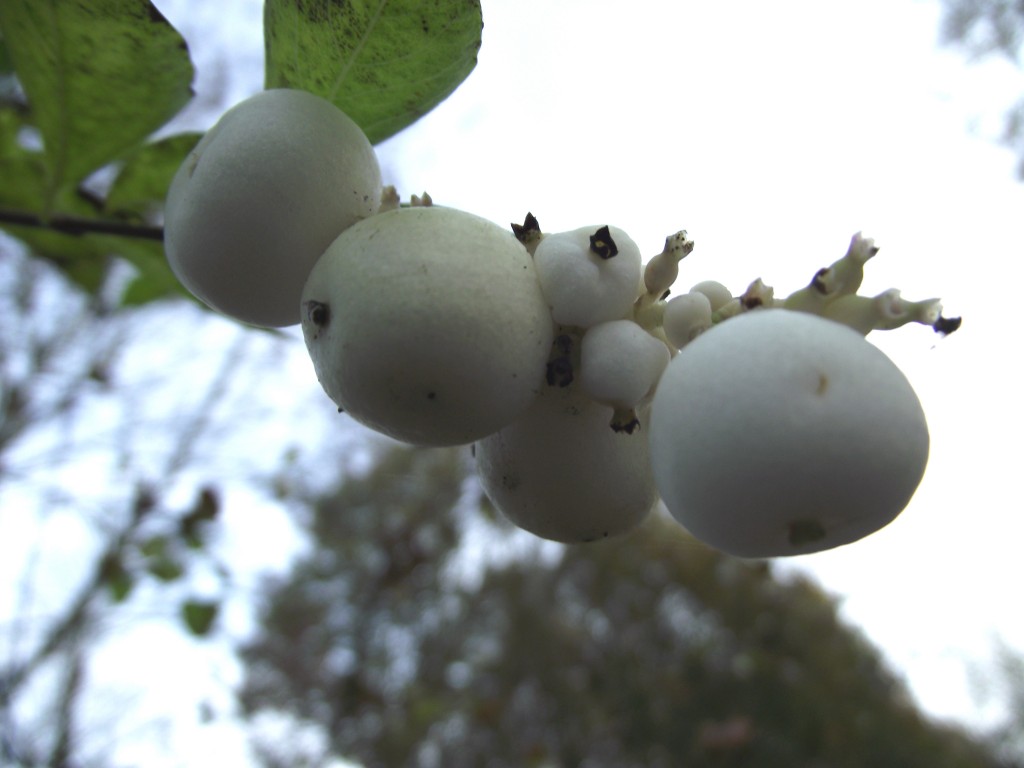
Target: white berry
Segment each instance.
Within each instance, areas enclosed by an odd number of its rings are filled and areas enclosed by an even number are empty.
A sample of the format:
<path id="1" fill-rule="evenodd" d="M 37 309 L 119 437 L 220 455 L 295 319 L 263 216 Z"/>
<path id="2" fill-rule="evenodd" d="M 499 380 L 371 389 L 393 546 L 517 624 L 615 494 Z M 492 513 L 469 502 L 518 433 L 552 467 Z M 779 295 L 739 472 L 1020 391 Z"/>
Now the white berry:
<path id="1" fill-rule="evenodd" d="M 396 439 L 419 445 L 451 445 L 468 443 L 495 432 L 521 415 L 532 403 L 543 384 L 554 328 L 538 283 L 534 265 L 525 247 L 508 232 L 480 217 L 450 208 L 416 207 L 387 211 L 350 227 L 333 242 L 313 269 L 302 295 L 304 337 L 319 380 L 329 396 L 356 420 Z"/>
<path id="2" fill-rule="evenodd" d="M 662 320 L 664 333 L 668 341 L 677 349 L 681 349 L 712 326 L 712 305 L 706 294 L 699 292 L 692 292 L 671 298 L 666 304 Z"/>
<path id="3" fill-rule="evenodd" d="M 647 410 L 640 412 L 640 428 L 631 434 L 609 428 L 612 409 L 594 402 L 576 385 L 565 387 L 546 387 L 529 410 L 518 420 L 475 444 L 475 455 L 482 486 L 496 507 L 514 524 L 543 538 L 567 543 L 584 542 L 624 533 L 638 525 L 652 508 L 656 500 L 646 437 Z"/>
<path id="4" fill-rule="evenodd" d="M 669 350 L 663 342 L 655 338 L 631 320 L 616 320 L 597 324 L 587 330 L 581 343 L 580 386 L 593 399 L 617 409 L 632 409 L 652 391 L 670 359 Z"/>
<path id="5" fill-rule="evenodd" d="M 536 248 L 534 256 L 538 275 L 553 318 L 557 324 L 586 328 L 597 323 L 629 316 L 641 286 L 641 255 L 638 246 L 621 230 L 615 227 L 589 226 L 571 231 L 546 235 Z"/>
<path id="6" fill-rule="evenodd" d="M 813 552 L 853 542 L 887 525 L 904 509 L 921 480 L 928 457 L 929 435 L 922 407 L 903 373 L 876 347 L 850 328 L 814 315 L 778 309 L 758 309 L 722 322 L 689 344 L 678 354 L 664 373 L 653 401 L 649 434 L 653 471 L 661 497 L 672 515 L 696 537 L 725 552 L 742 557 L 765 557 Z"/>
<path id="7" fill-rule="evenodd" d="M 260 93 L 228 110 L 191 152 L 175 176 L 168 193 L 165 212 L 165 248 L 170 265 L 185 287 L 210 307 L 245 323 L 273 327 L 299 323 L 299 296 L 313 264 L 338 234 L 354 223 L 377 212 L 381 195 L 381 173 L 372 147 L 359 127 L 331 103 L 304 90 L 276 89 Z"/>
<path id="8" fill-rule="evenodd" d="M 694 294 L 702 294 L 707 298 L 710 304 L 712 312 L 716 312 L 728 304 L 733 298 L 732 294 L 726 286 L 717 281 L 707 280 L 696 284 L 690 289 L 689 293 Z"/>

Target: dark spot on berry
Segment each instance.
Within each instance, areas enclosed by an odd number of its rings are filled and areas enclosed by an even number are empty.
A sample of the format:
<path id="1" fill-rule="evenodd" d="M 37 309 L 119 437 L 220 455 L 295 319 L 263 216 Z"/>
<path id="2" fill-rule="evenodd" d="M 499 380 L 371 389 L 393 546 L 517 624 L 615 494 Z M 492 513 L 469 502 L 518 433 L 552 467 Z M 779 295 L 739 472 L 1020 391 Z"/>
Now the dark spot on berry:
<path id="1" fill-rule="evenodd" d="M 567 334 L 560 334 L 554 339 L 553 344 L 554 348 L 558 350 L 561 354 L 566 355 L 570 354 L 572 349 L 572 337 Z"/>
<path id="2" fill-rule="evenodd" d="M 325 303 L 313 300 L 310 300 L 305 303 L 307 317 L 311 323 L 320 328 L 327 326 L 330 321 L 330 311 L 329 306 Z"/>
<path id="3" fill-rule="evenodd" d="M 571 337 L 566 334 L 561 334 L 554 339 L 550 356 L 546 366 L 546 381 L 549 386 L 567 387 L 573 382 L 574 376 L 571 356 L 573 343 Z"/>
<path id="4" fill-rule="evenodd" d="M 427 399 L 430 400 L 435 400 L 436 398 L 436 393 L 433 391 L 431 391 L 427 393 Z"/>
<path id="5" fill-rule="evenodd" d="M 607 225 L 600 227 L 589 239 L 590 243 L 590 250 L 604 260 L 614 257 L 618 254 L 618 248 L 611 236 L 609 228 Z"/>
<path id="6" fill-rule="evenodd" d="M 548 361 L 546 368 L 546 381 L 549 386 L 556 386 L 564 388 L 570 385 L 574 379 L 571 361 L 564 358 Z"/>

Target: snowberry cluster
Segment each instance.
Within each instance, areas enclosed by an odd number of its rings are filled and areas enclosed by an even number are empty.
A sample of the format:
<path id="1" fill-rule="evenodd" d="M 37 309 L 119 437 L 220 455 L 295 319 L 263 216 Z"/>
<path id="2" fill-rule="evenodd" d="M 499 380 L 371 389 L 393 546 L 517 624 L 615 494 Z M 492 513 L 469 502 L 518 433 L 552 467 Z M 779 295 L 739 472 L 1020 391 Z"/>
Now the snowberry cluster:
<path id="1" fill-rule="evenodd" d="M 173 183 L 167 199 L 165 241 L 168 259 L 185 286 L 209 306 L 245 322 L 273 327 L 299 322 L 317 377 L 339 410 L 383 434 L 419 446 L 472 444 L 483 489 L 505 516 L 538 537 L 578 543 L 623 533 L 638 525 L 660 500 L 693 535 L 726 552 L 747 558 L 799 554 L 850 543 L 886 525 L 906 506 L 924 473 L 930 437 L 920 403 L 903 374 L 863 335 L 917 321 L 949 334 L 960 321 L 943 318 L 938 300 L 908 302 L 895 289 L 872 298 L 858 295 L 865 263 L 879 251 L 870 239 L 855 235 L 845 256 L 816 273 L 808 285 L 781 300 L 759 279 L 738 296 L 718 282 L 705 282 L 670 298 L 682 260 L 695 246 L 684 230 L 667 238 L 663 251 L 644 264 L 638 245 L 615 226 L 597 224 L 546 235 L 532 214 L 509 231 L 469 213 L 433 205 L 427 195 L 403 206 L 392 189 L 384 189 L 374 152 L 358 127 L 330 103 L 304 92 L 271 89 L 229 110 L 189 156 Z"/>

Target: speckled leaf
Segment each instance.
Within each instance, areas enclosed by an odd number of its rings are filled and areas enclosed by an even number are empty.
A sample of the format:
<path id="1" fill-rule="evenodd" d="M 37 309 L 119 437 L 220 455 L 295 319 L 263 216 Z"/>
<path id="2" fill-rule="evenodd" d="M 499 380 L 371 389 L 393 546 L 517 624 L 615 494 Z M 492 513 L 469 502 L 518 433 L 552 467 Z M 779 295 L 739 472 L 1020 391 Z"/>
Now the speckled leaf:
<path id="1" fill-rule="evenodd" d="M 183 39 L 148 0 L 3 0 L 0 4 L 0 24 L 7 51 L 31 105 L 33 121 L 43 137 L 48 173 L 46 209 L 50 210 L 63 192 L 97 169 L 136 146 L 171 117 L 189 100 L 192 66 Z"/>
<path id="2" fill-rule="evenodd" d="M 375 145 L 414 122 L 453 92 L 475 67 L 483 25 L 479 0 L 265 0 L 266 87 L 298 87 L 329 99 L 356 121 Z"/>

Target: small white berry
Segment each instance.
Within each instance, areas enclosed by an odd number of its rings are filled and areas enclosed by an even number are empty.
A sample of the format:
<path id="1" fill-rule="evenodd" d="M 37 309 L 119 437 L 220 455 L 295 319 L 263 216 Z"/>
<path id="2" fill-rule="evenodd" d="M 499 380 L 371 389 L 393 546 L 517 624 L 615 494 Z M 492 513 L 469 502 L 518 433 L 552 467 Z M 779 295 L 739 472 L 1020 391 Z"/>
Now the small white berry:
<path id="1" fill-rule="evenodd" d="M 612 409 L 591 400 L 576 384 L 564 388 L 547 386 L 524 416 L 475 444 L 475 455 L 482 486 L 496 507 L 514 524 L 543 538 L 568 543 L 590 541 L 624 533 L 638 525 L 653 507 L 656 500 L 646 437 L 647 408 L 639 412 L 640 428 L 631 433 L 609 429 Z"/>
<path id="2" fill-rule="evenodd" d="M 698 283 L 689 290 L 690 294 L 699 293 L 705 296 L 709 301 L 712 312 L 716 312 L 730 302 L 733 298 L 732 294 L 728 288 L 718 281 L 709 280 Z"/>
<path id="3" fill-rule="evenodd" d="M 553 318 L 560 325 L 586 328 L 601 322 L 629 317 L 642 281 L 640 249 L 620 228 L 605 226 L 588 226 L 571 231 L 546 235 L 536 247 L 534 255 L 539 280 Z"/>
<path id="4" fill-rule="evenodd" d="M 584 391 L 595 400 L 617 409 L 631 409 L 636 407 L 653 389 L 671 359 L 667 346 L 631 320 L 614 320 L 595 325 L 588 329 L 583 337 L 581 346 L 580 383 Z"/>
<path id="5" fill-rule="evenodd" d="M 681 349 L 712 326 L 712 304 L 704 293 L 693 292 L 671 298 L 666 304 L 662 320 L 664 333 L 668 341 L 677 349 Z"/>

